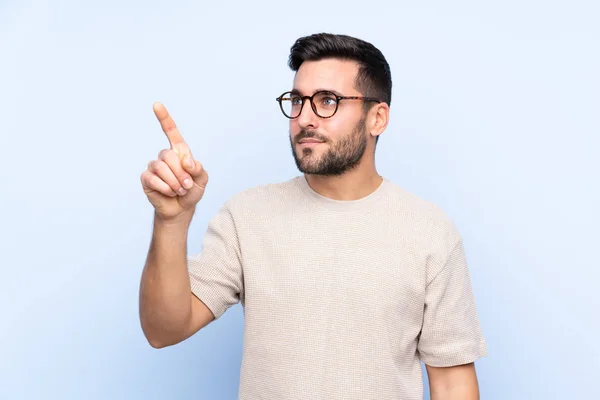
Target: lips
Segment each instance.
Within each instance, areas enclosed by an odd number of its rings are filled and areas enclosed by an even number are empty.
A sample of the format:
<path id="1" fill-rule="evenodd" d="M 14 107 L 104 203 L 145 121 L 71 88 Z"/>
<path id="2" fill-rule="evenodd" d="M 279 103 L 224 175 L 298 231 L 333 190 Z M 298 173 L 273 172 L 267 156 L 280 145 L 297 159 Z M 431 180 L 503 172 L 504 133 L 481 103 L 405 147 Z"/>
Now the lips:
<path id="1" fill-rule="evenodd" d="M 315 139 L 300 139 L 302 140 L 298 141 L 299 144 L 318 143 L 323 143 L 322 141 Z"/>

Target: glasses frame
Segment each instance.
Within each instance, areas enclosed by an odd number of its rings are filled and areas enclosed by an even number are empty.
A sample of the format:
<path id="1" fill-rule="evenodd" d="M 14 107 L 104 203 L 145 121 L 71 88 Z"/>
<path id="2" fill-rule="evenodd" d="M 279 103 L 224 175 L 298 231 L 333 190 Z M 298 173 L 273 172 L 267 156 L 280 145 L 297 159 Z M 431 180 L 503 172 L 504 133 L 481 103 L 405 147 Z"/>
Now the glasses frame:
<path id="1" fill-rule="evenodd" d="M 326 119 L 333 117 L 336 113 L 338 109 L 341 100 L 354 100 L 371 101 L 381 103 L 382 101 L 378 98 L 359 96 L 344 96 L 338 95 L 330 91 L 326 90 L 316 91 L 312 96 L 300 96 L 297 92 L 293 91 L 289 91 L 285 92 L 281 95 L 275 99 L 279 104 L 281 110 L 285 117 L 289 119 L 295 119 L 299 117 L 302 113 L 303 108 L 306 100 L 309 100 L 313 111 L 319 118 Z M 316 106 L 313 101 L 314 97 L 323 93 L 331 94 L 331 95 L 336 98 L 336 107 L 332 115 L 324 117 L 320 115 L 317 111 Z M 283 98 L 287 95 L 293 95 L 291 94 L 298 95 L 302 99 L 302 103 L 299 111 L 297 116 L 293 117 L 288 116 L 285 112 L 283 108 Z"/>

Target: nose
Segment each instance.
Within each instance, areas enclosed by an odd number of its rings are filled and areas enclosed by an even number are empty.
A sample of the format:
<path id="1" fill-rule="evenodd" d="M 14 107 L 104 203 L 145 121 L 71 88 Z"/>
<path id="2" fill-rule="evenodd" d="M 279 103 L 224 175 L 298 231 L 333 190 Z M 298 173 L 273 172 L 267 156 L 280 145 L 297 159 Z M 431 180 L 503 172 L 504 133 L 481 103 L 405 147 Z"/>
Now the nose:
<path id="1" fill-rule="evenodd" d="M 305 101 L 300 114 L 296 119 L 297 122 L 300 128 L 305 129 L 317 129 L 319 125 L 319 117 L 315 114 L 313 110 L 309 99 L 305 99 Z"/>

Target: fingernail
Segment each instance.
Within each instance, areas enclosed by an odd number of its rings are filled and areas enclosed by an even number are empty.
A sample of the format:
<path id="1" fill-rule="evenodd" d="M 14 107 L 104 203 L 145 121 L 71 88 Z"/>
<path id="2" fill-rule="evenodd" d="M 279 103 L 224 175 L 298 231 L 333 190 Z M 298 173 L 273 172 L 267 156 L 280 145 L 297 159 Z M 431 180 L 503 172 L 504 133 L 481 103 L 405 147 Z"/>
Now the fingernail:
<path id="1" fill-rule="evenodd" d="M 186 178 L 183 182 L 183 184 L 184 188 L 189 189 L 193 186 L 193 184 L 190 178 Z"/>
<path id="2" fill-rule="evenodd" d="M 193 169 L 195 165 L 195 164 L 191 157 L 188 157 L 188 167 L 191 169 Z"/>
<path id="3" fill-rule="evenodd" d="M 183 188 L 181 188 L 178 190 L 178 194 L 183 196 L 184 195 L 188 192 Z"/>

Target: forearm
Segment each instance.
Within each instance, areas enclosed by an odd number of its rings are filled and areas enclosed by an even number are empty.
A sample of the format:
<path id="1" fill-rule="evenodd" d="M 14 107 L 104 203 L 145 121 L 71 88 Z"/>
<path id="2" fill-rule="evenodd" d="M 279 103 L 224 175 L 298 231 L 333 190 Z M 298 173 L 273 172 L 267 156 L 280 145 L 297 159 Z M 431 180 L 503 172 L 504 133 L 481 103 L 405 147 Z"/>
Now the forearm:
<path id="1" fill-rule="evenodd" d="M 436 389 L 437 388 L 432 388 L 430 395 L 431 400 L 480 400 L 479 390 L 477 385 L 472 385 L 468 385 L 454 386 Z"/>
<path id="2" fill-rule="evenodd" d="M 427 365 L 427 369 L 429 380 L 430 396 L 431 400 L 480 400 L 478 381 L 474 363 L 450 367 L 434 367 Z"/>
<path id="3" fill-rule="evenodd" d="M 192 219 L 167 223 L 155 217 L 152 238 L 146 262 L 142 274 L 140 289 L 140 318 L 143 331 L 152 346 L 159 347 L 177 342 L 187 330 L 190 323 L 192 313 L 191 306 L 191 294 L 190 281 L 187 268 L 187 240 L 189 224 Z"/>

